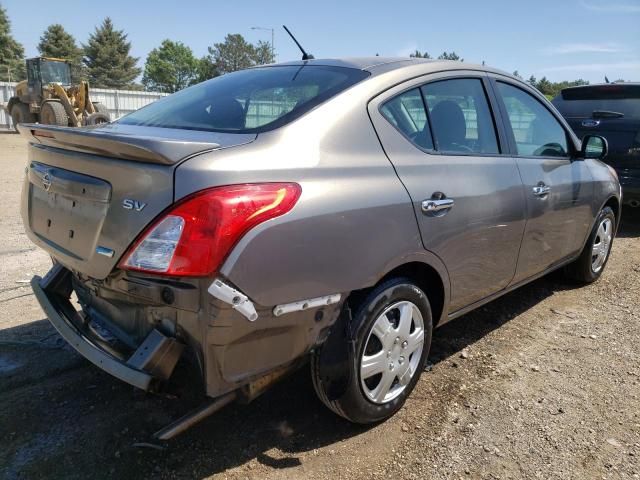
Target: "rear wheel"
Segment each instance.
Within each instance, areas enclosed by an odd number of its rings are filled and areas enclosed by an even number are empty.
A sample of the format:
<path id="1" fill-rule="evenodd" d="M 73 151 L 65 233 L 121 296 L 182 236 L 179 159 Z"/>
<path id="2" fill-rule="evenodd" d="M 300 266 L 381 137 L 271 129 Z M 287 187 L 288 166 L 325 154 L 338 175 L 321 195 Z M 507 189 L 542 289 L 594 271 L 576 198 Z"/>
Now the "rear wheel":
<path id="1" fill-rule="evenodd" d="M 69 126 L 69 119 L 64 107 L 61 103 L 57 102 L 49 101 L 42 104 L 40 114 L 40 123 L 48 125 Z"/>
<path id="2" fill-rule="evenodd" d="M 566 267 L 565 274 L 572 279 L 584 283 L 591 283 L 597 280 L 601 275 L 608 261 L 614 238 L 616 221 L 615 215 L 613 211 L 610 207 L 605 207 L 600 213 L 582 253 L 578 259 Z"/>
<path id="3" fill-rule="evenodd" d="M 347 367 L 351 369 L 345 392 L 338 399 L 330 400 L 327 389 L 327 379 L 321 377 L 318 363 L 322 352 L 316 352 L 312 358 L 312 372 L 314 387 L 320 399 L 334 412 L 355 423 L 363 424 L 381 421 L 393 415 L 400 409 L 415 386 L 424 368 L 430 347 L 432 330 L 432 319 L 430 305 L 424 292 L 406 278 L 398 278 L 386 282 L 373 289 L 355 310 L 353 322 L 357 327 L 354 354 Z"/>
<path id="4" fill-rule="evenodd" d="M 93 105 L 96 112 L 107 115 L 109 117 L 110 117 L 110 113 L 108 108 L 107 106 L 103 104 L 98 102 L 94 102 Z"/>
<path id="5" fill-rule="evenodd" d="M 11 116 L 14 128 L 17 132 L 17 125 L 21 123 L 35 123 L 36 119 L 35 115 L 30 112 L 28 105 L 21 103 L 16 103 L 11 109 Z"/>
<path id="6" fill-rule="evenodd" d="M 106 114 L 100 112 L 96 112 L 89 115 L 86 120 L 86 125 L 96 125 L 105 123 L 109 123 L 110 119 L 110 117 Z"/>

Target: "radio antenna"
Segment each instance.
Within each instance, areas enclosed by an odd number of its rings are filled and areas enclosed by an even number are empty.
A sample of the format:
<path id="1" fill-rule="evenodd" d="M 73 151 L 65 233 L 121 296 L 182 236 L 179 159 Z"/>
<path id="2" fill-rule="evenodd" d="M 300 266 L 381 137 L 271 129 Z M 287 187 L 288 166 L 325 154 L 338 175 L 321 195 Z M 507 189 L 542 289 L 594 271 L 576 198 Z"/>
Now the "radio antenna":
<path id="1" fill-rule="evenodd" d="M 284 25 L 283 26 L 283 27 L 288 34 L 296 44 L 302 53 L 302 55 L 303 53 L 302 60 L 309 60 L 314 59 L 314 55 L 307 53 L 288 28 Z"/>

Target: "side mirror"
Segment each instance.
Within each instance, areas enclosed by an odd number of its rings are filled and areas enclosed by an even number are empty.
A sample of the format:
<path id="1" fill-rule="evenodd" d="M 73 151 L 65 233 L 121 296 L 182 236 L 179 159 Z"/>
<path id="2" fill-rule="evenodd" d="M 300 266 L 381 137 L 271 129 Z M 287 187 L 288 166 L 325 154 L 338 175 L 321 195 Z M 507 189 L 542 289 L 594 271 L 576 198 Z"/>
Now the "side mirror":
<path id="1" fill-rule="evenodd" d="M 589 159 L 604 159 L 608 152 L 608 142 L 604 137 L 596 135 L 586 135 L 582 140 L 581 152 L 580 153 L 582 158 Z"/>

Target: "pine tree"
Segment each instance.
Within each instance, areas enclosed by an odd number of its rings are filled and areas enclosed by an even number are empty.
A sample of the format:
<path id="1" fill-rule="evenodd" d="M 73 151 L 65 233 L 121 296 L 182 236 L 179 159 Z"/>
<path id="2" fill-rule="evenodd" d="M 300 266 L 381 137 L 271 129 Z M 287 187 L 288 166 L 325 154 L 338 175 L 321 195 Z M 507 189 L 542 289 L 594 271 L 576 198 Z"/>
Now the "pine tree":
<path id="1" fill-rule="evenodd" d="M 228 34 L 225 38 L 224 42 L 214 44 L 213 47 L 208 47 L 209 55 L 206 56 L 204 62 L 210 62 L 210 67 L 202 68 L 203 72 L 208 70 L 216 74 L 223 74 L 248 68 L 257 65 L 272 63 L 275 61 L 275 55 L 271 44 L 261 41 L 254 45 L 246 41 L 241 34 Z"/>
<path id="2" fill-rule="evenodd" d="M 84 62 L 87 68 L 87 73 L 90 84 L 94 87 L 103 88 L 113 88 L 120 89 L 135 88 L 134 81 L 142 71 L 136 66 L 138 59 L 129 55 L 131 48 L 131 43 L 127 41 L 127 35 L 121 30 L 116 30 L 110 18 L 108 16 L 103 22 L 90 36 L 87 44 L 83 45 L 85 57 Z"/>
<path id="3" fill-rule="evenodd" d="M 225 38 L 225 42 L 213 44 L 215 46 L 207 48 L 218 70 L 222 74 L 232 72 L 248 68 L 254 65 L 255 48 L 245 40 L 241 34 L 228 34 Z"/>
<path id="4" fill-rule="evenodd" d="M 174 42 L 168 39 L 163 41 L 159 48 L 154 48 L 149 54 L 146 60 L 142 82 L 147 89 L 172 93 L 184 88 L 196 82 L 198 74 L 198 60 L 193 54 L 192 50 L 187 46 L 180 42 Z"/>
<path id="5" fill-rule="evenodd" d="M 0 81 L 19 81 L 26 78 L 26 74 L 24 62 L 24 51 L 23 46 L 16 41 L 11 34 L 11 26 L 5 9 L 0 6 Z"/>
<path id="6" fill-rule="evenodd" d="M 464 62 L 464 59 L 462 58 L 457 54 L 453 51 L 449 53 L 445 51 L 437 58 L 440 60 L 448 60 Z"/>
<path id="7" fill-rule="evenodd" d="M 71 63 L 72 73 L 74 77 L 83 77 L 83 62 L 82 64 L 83 51 L 78 46 L 74 37 L 66 31 L 62 25 L 58 24 L 53 24 L 48 27 L 40 38 L 40 41 L 37 47 L 41 56 L 65 59 Z"/>
<path id="8" fill-rule="evenodd" d="M 415 52 L 411 53 L 409 56 L 409 57 L 414 58 L 419 58 L 430 59 L 432 58 L 429 54 L 428 52 L 420 52 L 420 51 L 416 49 Z"/>

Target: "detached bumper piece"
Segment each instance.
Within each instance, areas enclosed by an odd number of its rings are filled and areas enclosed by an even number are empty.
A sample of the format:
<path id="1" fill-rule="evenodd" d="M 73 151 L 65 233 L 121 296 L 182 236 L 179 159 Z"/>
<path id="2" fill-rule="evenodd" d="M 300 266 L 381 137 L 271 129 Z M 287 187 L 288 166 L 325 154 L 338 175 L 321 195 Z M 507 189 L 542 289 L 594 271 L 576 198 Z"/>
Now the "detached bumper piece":
<path id="1" fill-rule="evenodd" d="M 63 338 L 83 356 L 95 365 L 115 377 L 145 391 L 154 391 L 161 383 L 169 378 L 185 346 L 173 338 L 167 337 L 157 330 L 153 330 L 129 358 L 108 347 L 104 342 L 78 313 L 69 300 L 72 291 L 71 272 L 58 263 L 42 278 L 35 276 L 31 281 L 31 285 L 37 299 L 49 320 Z"/>

